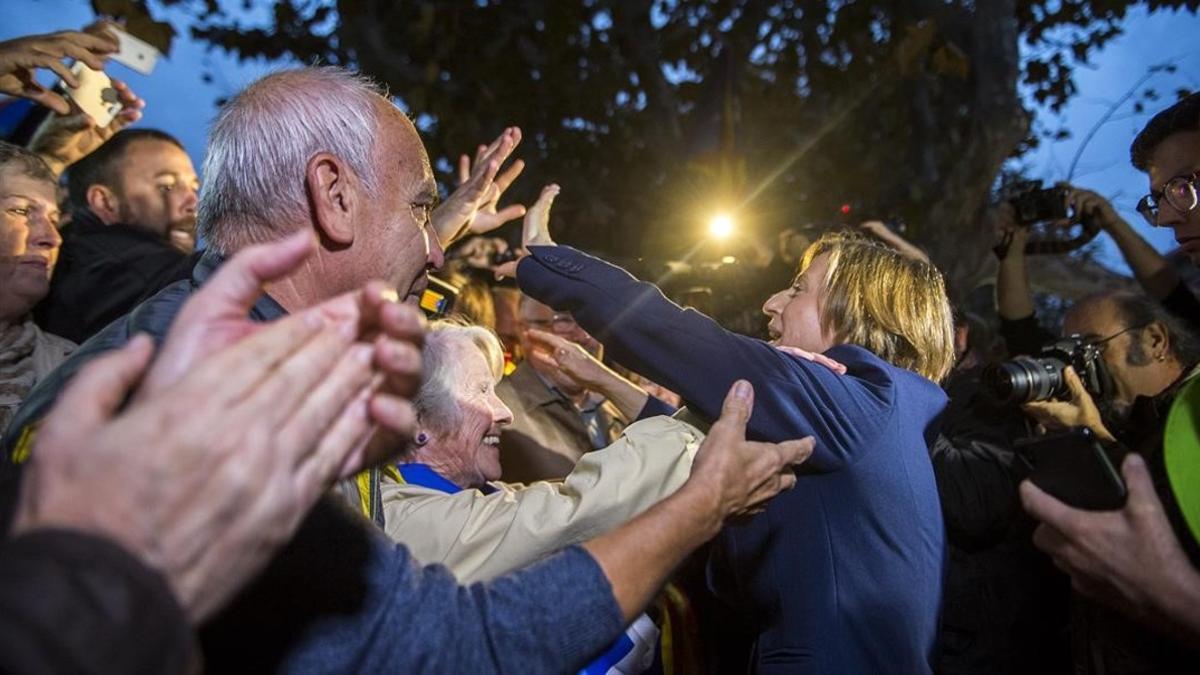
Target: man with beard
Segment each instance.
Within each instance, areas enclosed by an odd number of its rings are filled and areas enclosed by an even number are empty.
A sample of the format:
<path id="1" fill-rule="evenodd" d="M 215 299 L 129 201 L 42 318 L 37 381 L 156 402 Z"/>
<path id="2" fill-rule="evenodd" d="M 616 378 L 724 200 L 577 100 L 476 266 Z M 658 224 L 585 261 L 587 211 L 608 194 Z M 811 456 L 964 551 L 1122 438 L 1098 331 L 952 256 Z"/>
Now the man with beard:
<path id="1" fill-rule="evenodd" d="M 1025 404 L 1025 411 L 1049 428 L 1068 426 L 1091 426 L 1110 440 L 1118 439 L 1131 448 L 1140 447 L 1143 436 L 1158 430 L 1146 425 L 1135 415 L 1140 399 L 1151 399 L 1170 390 L 1200 359 L 1200 344 L 1183 323 L 1147 296 L 1127 291 L 1103 291 L 1085 297 L 1073 305 L 1064 318 L 1063 334 L 1081 336 L 1099 348 L 1112 382 L 1112 388 L 1105 401 L 1097 400 L 1090 407 L 1073 402 L 1047 401 Z"/>
<path id="2" fill-rule="evenodd" d="M 194 228 L 199 182 L 191 160 L 176 139 L 160 130 L 140 129 L 120 131 L 99 149 L 70 167 L 68 174 L 69 198 L 72 210 L 71 224 L 64 229 L 62 251 L 50 291 L 35 313 L 37 321 L 47 331 L 81 343 L 147 297 L 173 281 L 187 276 L 193 262 L 187 257 L 194 246 Z"/>
<path id="3" fill-rule="evenodd" d="M 1185 372 L 1161 391 L 1134 404 L 1127 428 L 1141 432 L 1139 440 L 1113 429 L 1113 433 L 1139 451 L 1127 455 L 1120 469 L 1129 495 L 1122 510 L 1098 512 L 1070 507 L 1026 480 L 1020 487 L 1023 506 L 1041 523 L 1035 532 L 1033 542 L 1072 578 L 1072 586 L 1082 598 L 1096 602 L 1078 603 L 1076 639 L 1075 672 L 1193 672 L 1200 640 L 1200 534 L 1194 492 L 1194 473 L 1183 477 L 1198 449 L 1195 414 L 1200 408 L 1194 360 L 1184 359 Z M 1134 166 L 1147 174 L 1150 191 L 1137 205 L 1140 212 L 1151 225 L 1172 228 L 1177 242 L 1193 263 L 1200 264 L 1200 211 L 1196 185 L 1200 178 L 1200 95 L 1194 93 L 1155 115 L 1133 142 L 1130 153 Z M 1072 372 L 1067 375 L 1072 400 L 1058 403 L 1055 416 L 1062 424 L 1079 425 L 1096 406 Z M 1184 303 L 1173 303 L 1170 298 L 1188 300 L 1187 289 L 1177 284 L 1163 304 L 1181 314 Z M 1183 317 L 1196 322 L 1200 311 L 1194 308 Z M 1130 263 L 1141 281 L 1147 271 Z M 1143 349 L 1152 360 L 1159 353 Z M 1089 424 L 1100 435 L 1108 431 Z M 1135 362 L 1142 354 L 1128 353 Z"/>

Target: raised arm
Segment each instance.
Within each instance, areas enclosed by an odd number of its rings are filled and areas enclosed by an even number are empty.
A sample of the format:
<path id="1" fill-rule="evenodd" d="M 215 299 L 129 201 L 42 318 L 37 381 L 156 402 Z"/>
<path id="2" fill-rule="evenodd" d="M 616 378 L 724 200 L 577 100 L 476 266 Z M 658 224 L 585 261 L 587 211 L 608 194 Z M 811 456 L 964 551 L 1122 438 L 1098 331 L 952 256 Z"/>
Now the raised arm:
<path id="1" fill-rule="evenodd" d="M 747 431 L 752 438 L 772 441 L 811 435 L 819 440 L 808 469 L 818 471 L 834 470 L 853 458 L 846 455 L 847 448 L 861 447 L 885 422 L 893 391 L 887 374 L 871 366 L 841 376 L 825 366 L 784 353 L 765 342 L 730 332 L 699 312 L 677 306 L 651 284 L 639 281 L 621 269 L 568 247 L 529 246 L 530 255 L 518 265 L 517 278 L 523 292 L 555 308 L 569 310 L 587 331 L 604 343 L 610 354 L 619 362 L 680 394 L 692 409 L 708 419 L 715 419 L 720 410 L 723 394 L 736 379 L 747 379 L 755 386 L 757 406 Z M 848 361 L 863 353 L 857 347 L 841 346 L 830 351 L 836 360 Z M 832 410 L 827 401 L 834 398 L 854 403 Z"/>
<path id="2" fill-rule="evenodd" d="M 528 334 L 535 346 L 527 357 L 569 377 L 582 387 L 601 394 L 615 405 L 623 416 L 629 420 L 638 419 L 651 397 L 645 390 L 606 366 L 581 346 L 552 333 L 531 329 Z"/>
<path id="3" fill-rule="evenodd" d="M 1118 214 L 1110 202 L 1096 192 L 1064 184 L 1068 191 L 1068 201 L 1078 218 L 1088 218 L 1112 237 L 1139 283 L 1148 295 L 1160 301 L 1166 298 L 1179 286 L 1181 279 L 1165 258 L 1156 250 L 1125 220 Z"/>

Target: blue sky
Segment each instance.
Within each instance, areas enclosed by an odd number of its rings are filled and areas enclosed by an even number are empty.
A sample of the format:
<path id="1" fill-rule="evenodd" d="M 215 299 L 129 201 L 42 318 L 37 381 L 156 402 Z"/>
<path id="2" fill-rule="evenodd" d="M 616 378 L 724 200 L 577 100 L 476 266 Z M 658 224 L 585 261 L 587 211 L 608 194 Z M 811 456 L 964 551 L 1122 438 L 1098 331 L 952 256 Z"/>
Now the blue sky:
<path id="1" fill-rule="evenodd" d="M 1179 86 L 1200 92 L 1200 17 L 1189 13 L 1160 13 L 1148 16 L 1145 11 L 1131 11 L 1123 34 L 1093 56 L 1091 65 L 1075 69 L 1079 93 L 1060 115 L 1043 114 L 1042 123 L 1051 128 L 1065 127 L 1073 131 L 1073 138 L 1044 145 L 1021 160 L 1031 175 L 1052 183 L 1063 178 L 1084 136 L 1153 64 L 1169 61 L 1177 65 L 1176 73 L 1157 75 L 1145 84 L 1170 98 Z M 188 36 L 185 24 L 175 15 L 167 15 L 179 32 L 170 57 L 161 61 L 152 76 L 143 76 L 117 64 L 110 65 L 110 74 L 126 80 L 148 103 L 142 125 L 161 128 L 179 137 L 198 167 L 203 155 L 205 130 L 215 114 L 215 100 L 230 95 L 272 68 L 266 61 L 240 63 L 218 51 L 209 52 Z M 1097 131 L 1080 158 L 1074 182 L 1110 197 L 1124 215 L 1161 251 L 1173 247 L 1171 231 L 1150 229 L 1133 210 L 1132 203 L 1147 190 L 1145 177 L 1128 165 L 1128 144 L 1154 110 L 1155 103 L 1142 115 L 1133 114 L 1130 101 Z M 16 0 L 8 4 L 8 20 L 0 26 L 0 41 L 27 34 L 81 27 L 94 18 L 87 0 Z M 1104 239 L 1100 251 L 1101 260 L 1113 268 L 1128 272 L 1114 248 Z M 202 82 L 201 74 L 206 71 L 215 75 L 211 83 Z"/>

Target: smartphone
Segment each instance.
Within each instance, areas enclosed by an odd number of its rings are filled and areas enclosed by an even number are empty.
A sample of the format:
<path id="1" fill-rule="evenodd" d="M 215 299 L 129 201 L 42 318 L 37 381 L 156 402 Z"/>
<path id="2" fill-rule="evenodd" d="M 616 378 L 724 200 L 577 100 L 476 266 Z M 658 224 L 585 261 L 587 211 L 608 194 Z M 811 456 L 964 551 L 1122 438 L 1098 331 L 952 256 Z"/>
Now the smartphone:
<path id="1" fill-rule="evenodd" d="M 88 114 L 97 126 L 105 128 L 123 108 L 116 89 L 112 85 L 111 79 L 102 71 L 93 70 L 81 62 L 76 62 L 71 69 L 80 84 L 77 88 L 63 85 L 66 93 L 82 111 Z"/>
<path id="2" fill-rule="evenodd" d="M 111 55 L 112 60 L 122 64 L 144 75 L 150 75 L 154 68 L 161 53 L 155 47 L 115 26 L 110 26 L 110 30 L 117 37 L 119 48 L 117 52 Z"/>
<path id="3" fill-rule="evenodd" d="M 1071 506 L 1082 509 L 1100 511 L 1121 509 L 1127 497 L 1126 487 L 1118 469 L 1121 460 L 1128 451 L 1119 446 L 1110 450 L 1088 428 L 1078 427 L 1066 432 L 1017 441 L 1014 446 L 1017 455 L 1028 468 L 1030 480 L 1044 491 Z"/>

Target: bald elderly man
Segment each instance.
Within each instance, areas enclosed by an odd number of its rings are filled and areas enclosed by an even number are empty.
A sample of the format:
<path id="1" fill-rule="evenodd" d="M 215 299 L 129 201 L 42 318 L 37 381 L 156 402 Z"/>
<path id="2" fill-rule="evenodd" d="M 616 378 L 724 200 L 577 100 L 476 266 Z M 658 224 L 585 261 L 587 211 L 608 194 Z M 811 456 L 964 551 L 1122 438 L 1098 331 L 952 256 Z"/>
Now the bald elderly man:
<path id="1" fill-rule="evenodd" d="M 726 411 L 698 453 L 691 478 L 677 492 L 622 527 L 484 585 L 461 587 L 444 567 L 419 567 L 403 545 L 394 544 L 337 498 L 327 497 L 312 510 L 298 532 L 257 580 L 201 631 L 206 668 L 215 672 L 563 672 L 576 669 L 609 645 L 643 608 L 681 559 L 718 531 L 727 516 L 749 512 L 796 481 L 790 467 L 811 453 L 811 441 L 776 444 L 746 443 L 743 430 L 753 402 L 753 391 L 743 382 L 730 395 Z M 494 200 L 497 171 L 520 137 L 510 128 L 485 152 L 465 183 L 432 215 L 437 191 L 426 153 L 412 123 L 369 82 L 334 68 L 307 68 L 270 74 L 229 101 L 211 130 L 198 213 L 198 232 L 210 245 L 189 280 L 172 284 L 96 335 L 30 395 L 4 440 L 5 474 L 0 494 L 11 503 L 21 466 L 9 463 L 24 456 L 38 423 L 66 381 L 85 363 L 143 331 L 160 341 L 183 303 L 227 256 L 253 243 L 277 240 L 300 229 L 315 232 L 319 248 L 298 270 L 272 284 L 251 310 L 252 319 L 268 321 L 381 279 L 412 301 L 426 284 L 425 272 L 442 264 L 442 244 L 471 228 L 478 211 Z M 369 412 L 381 426 L 369 452 L 395 451 L 412 422 L 401 411 L 372 405 Z M 400 372 L 420 354 L 399 344 L 375 357 Z M 373 517 L 374 484 L 368 475 L 350 501 Z"/>

